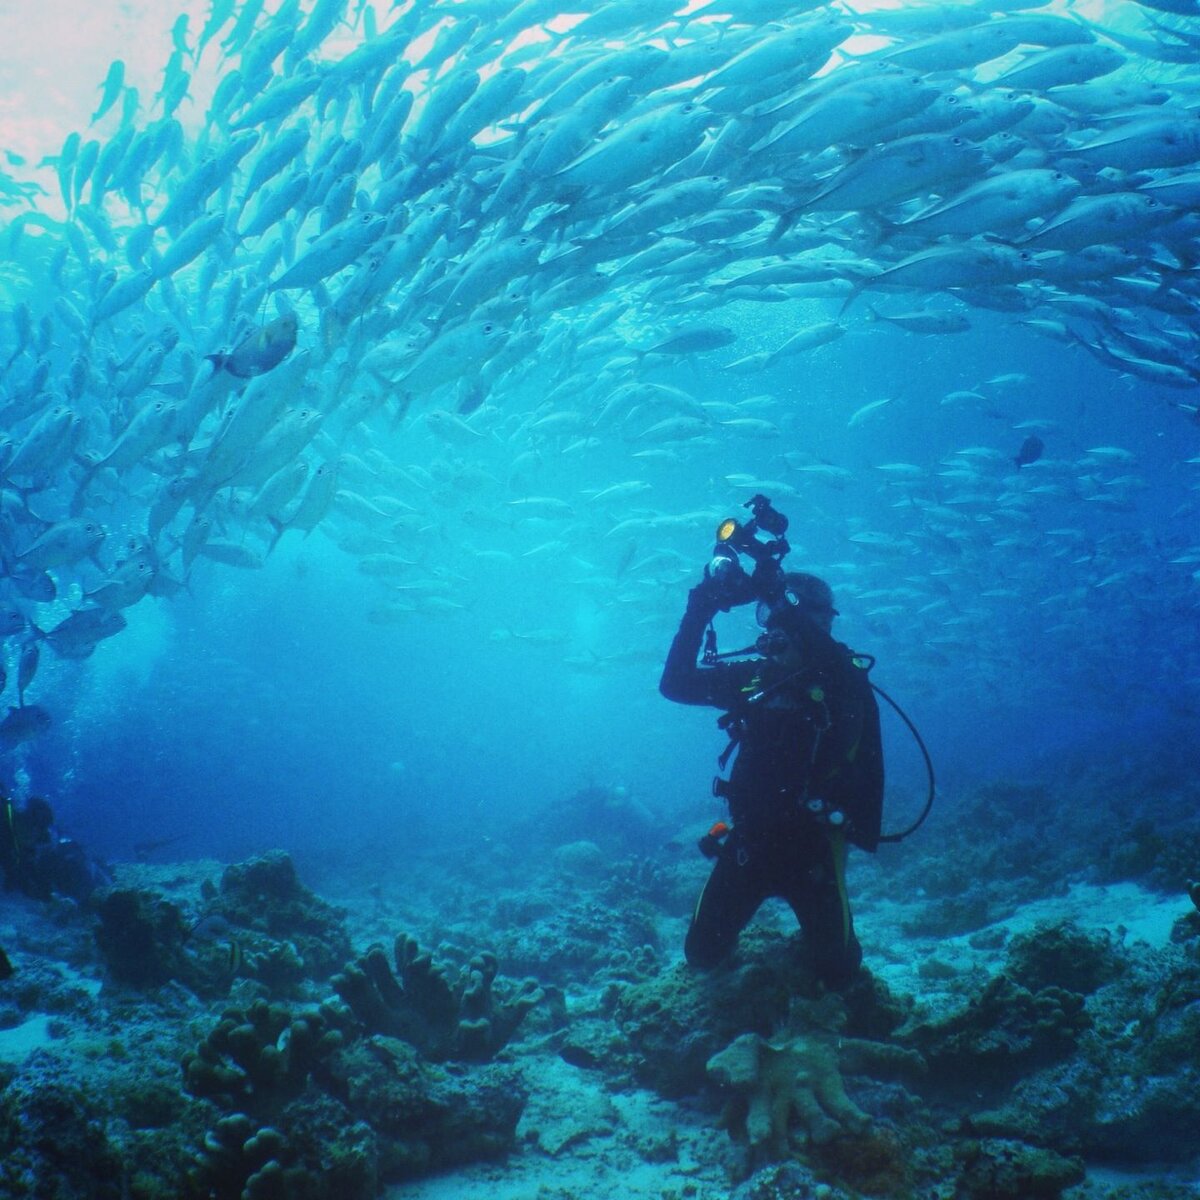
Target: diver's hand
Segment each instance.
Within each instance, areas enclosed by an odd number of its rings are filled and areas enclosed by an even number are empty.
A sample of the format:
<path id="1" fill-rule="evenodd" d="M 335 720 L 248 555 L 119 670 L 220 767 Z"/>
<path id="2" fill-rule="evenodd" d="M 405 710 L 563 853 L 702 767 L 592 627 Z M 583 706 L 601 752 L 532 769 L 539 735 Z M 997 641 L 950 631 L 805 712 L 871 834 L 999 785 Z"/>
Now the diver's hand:
<path id="1" fill-rule="evenodd" d="M 758 590 L 753 578 L 744 571 L 739 565 L 735 564 L 736 570 L 729 573 L 723 583 L 721 607 L 723 611 L 750 603 L 758 598 Z"/>
<path id="2" fill-rule="evenodd" d="M 753 580 L 744 570 L 737 558 L 716 554 L 705 569 L 705 576 L 715 584 L 715 594 L 720 610 L 726 611 L 754 600 L 757 594 Z"/>
<path id="3" fill-rule="evenodd" d="M 689 594 L 689 612 L 707 610 L 709 617 L 717 611 L 726 611 L 755 599 L 756 594 L 753 582 L 735 558 L 718 555 L 705 567 L 704 578 Z"/>

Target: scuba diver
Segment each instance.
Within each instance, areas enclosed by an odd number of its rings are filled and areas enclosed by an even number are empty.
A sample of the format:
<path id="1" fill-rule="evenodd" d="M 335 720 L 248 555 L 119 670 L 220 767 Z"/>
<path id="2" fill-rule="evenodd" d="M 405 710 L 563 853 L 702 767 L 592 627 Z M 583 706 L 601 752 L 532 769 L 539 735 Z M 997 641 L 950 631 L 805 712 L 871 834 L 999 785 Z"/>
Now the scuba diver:
<path id="1" fill-rule="evenodd" d="M 5 889 L 19 891 L 35 899 L 48 901 L 54 895 L 66 896 L 81 905 L 86 903 L 96 889 L 111 883 L 111 879 L 102 867 L 88 856 L 78 842 L 59 833 L 54 826 L 54 816 L 50 804 L 43 798 L 31 797 L 22 809 L 6 796 L 0 796 L 0 875 Z"/>
<path id="2" fill-rule="evenodd" d="M 878 707 L 867 674 L 874 660 L 855 654 L 830 635 L 836 611 L 830 586 L 815 575 L 782 570 L 787 520 L 760 495 L 749 502 L 755 517 L 744 524 L 729 519 L 718 528 L 718 544 L 701 583 L 689 591 L 687 607 L 666 659 L 659 690 L 670 701 L 725 710 L 718 723 L 731 739 L 719 761 L 722 771 L 734 756 L 728 777 L 714 779 L 713 792 L 728 801 L 731 823 L 718 822 L 700 842 L 701 851 L 716 861 L 693 914 L 684 949 L 689 965 L 714 967 L 733 951 L 740 933 L 767 897 L 786 899 L 803 930 L 806 952 L 817 977 L 829 987 L 842 989 L 853 981 L 863 959 L 846 896 L 844 869 L 848 843 L 873 853 L 881 839 L 883 760 Z M 718 656 L 711 623 L 717 612 L 754 602 L 762 633 L 753 648 Z M 755 559 L 754 573 L 746 574 L 737 559 L 741 552 Z M 773 542 L 758 539 L 758 529 L 777 535 Z M 704 662 L 696 662 L 708 630 Z"/>

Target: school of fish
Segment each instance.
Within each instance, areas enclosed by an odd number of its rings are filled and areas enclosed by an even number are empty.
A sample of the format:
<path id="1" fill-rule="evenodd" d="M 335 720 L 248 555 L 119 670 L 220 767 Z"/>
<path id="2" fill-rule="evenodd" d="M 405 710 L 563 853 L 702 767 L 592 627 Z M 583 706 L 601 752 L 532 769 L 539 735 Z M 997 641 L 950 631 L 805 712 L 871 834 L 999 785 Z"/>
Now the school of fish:
<path id="1" fill-rule="evenodd" d="M 373 580 L 367 615 L 380 623 L 455 613 L 490 571 L 544 568 L 563 590 L 644 615 L 617 653 L 578 652 L 562 625 L 497 625 L 495 638 L 554 646 L 580 671 L 662 654 L 684 583 L 724 501 L 765 490 L 782 508 L 830 514 L 824 530 L 793 538 L 860 621 L 882 637 L 900 620 L 928 663 L 987 648 L 994 605 L 1026 595 L 1032 574 L 1064 638 L 1112 591 L 1158 592 L 1195 611 L 1200 535 L 1168 541 L 1166 580 L 1126 556 L 1128 538 L 1045 514 L 1131 508 L 1144 484 L 1127 449 L 1102 444 L 1065 457 L 1049 449 L 1062 415 L 1047 411 L 935 463 L 878 461 L 865 473 L 811 452 L 781 381 L 800 371 L 815 393 L 837 388 L 816 366 L 847 334 L 883 356 L 900 340 L 940 347 L 983 323 L 1006 322 L 1131 379 L 1156 420 L 1192 425 L 1200 388 L 1200 0 L 1138 0 L 1110 24 L 1082 19 L 1067 6 L 1000 0 L 856 11 L 853 1 L 409 0 L 388 9 L 358 0 L 214 0 L 201 29 L 181 18 L 156 96 L 139 95 L 114 61 L 88 128 L 71 134 L 51 161 L 59 194 L 0 173 L 0 628 L 7 745 L 37 736 L 51 718 L 33 701 L 40 654 L 86 659 L 145 597 L 170 597 L 199 569 L 260 567 L 281 540 L 323 531 Z M 1001 408 L 1030 381 L 1002 362 L 993 375 L 924 401 L 947 412 Z M 891 396 L 854 402 L 841 423 L 850 437 L 882 427 L 902 405 Z M 672 470 L 708 462 L 721 494 L 677 502 Z M 213 81 L 206 110 L 188 116 L 194 78 Z M 889 513 L 872 523 L 837 509 L 848 488 L 859 512 Z"/>

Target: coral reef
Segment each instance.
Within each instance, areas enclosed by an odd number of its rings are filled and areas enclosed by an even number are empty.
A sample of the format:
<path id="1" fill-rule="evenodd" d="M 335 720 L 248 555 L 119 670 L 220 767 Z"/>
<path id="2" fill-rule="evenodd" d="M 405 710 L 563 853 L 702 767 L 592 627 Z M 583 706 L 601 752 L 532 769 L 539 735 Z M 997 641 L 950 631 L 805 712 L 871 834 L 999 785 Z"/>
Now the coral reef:
<path id="1" fill-rule="evenodd" d="M 1195 1159 L 1200 1118 L 1200 896 L 1152 899 L 1126 932 L 1118 923 L 1138 894 L 1132 885 L 1063 887 L 1036 863 L 1023 878 L 969 880 L 961 909 L 944 918 L 942 853 L 1007 865 L 1015 846 L 977 846 L 978 831 L 961 830 L 924 863 L 921 895 L 895 898 L 897 883 L 871 861 L 855 884 L 869 968 L 843 993 L 826 992 L 808 972 L 801 939 L 767 917 L 746 931 L 731 962 L 705 973 L 678 962 L 679 897 L 697 878 L 679 859 L 605 861 L 586 846 L 546 847 L 540 871 L 503 857 L 433 910 L 411 877 L 352 899 L 345 914 L 303 888 L 287 855 L 268 855 L 227 869 L 131 866 L 88 914 L 19 909 L 0 930 L 14 973 L 0 984 L 0 1193 L 64 1200 L 372 1200 L 390 1183 L 449 1168 L 480 1184 L 504 1157 L 550 1200 L 576 1195 L 582 1170 L 613 1191 L 623 1169 L 663 1170 L 665 1197 L 732 1195 L 738 1200 L 952 1197 L 959 1200 L 1057 1200 L 1079 1181 L 1082 1162 L 1153 1171 L 1155 1184 L 1128 1184 L 1129 1200 L 1188 1195 L 1163 1175 Z M 1016 815 L 1018 838 L 1048 797 L 1035 789 L 1002 788 L 971 809 L 999 838 Z M 495 954 L 473 952 L 482 937 L 543 977 L 539 956 L 554 958 L 545 986 L 503 978 Z M 1036 888 L 1061 899 L 1037 904 L 1040 921 L 994 920 Z M 396 927 L 419 930 L 423 944 L 406 935 L 353 957 L 349 931 L 365 944 Z M 899 926 L 928 933 L 886 950 L 879 941 Z"/>
<path id="2" fill-rule="evenodd" d="M 414 1045 L 395 1038 L 341 1033 L 337 1005 L 299 1012 L 260 1000 L 245 1010 L 229 1010 L 196 1050 L 183 1058 L 187 1090 L 215 1104 L 222 1113 L 203 1142 L 188 1177 L 197 1196 L 234 1197 L 304 1196 L 306 1200 L 367 1200 L 379 1185 L 438 1168 L 499 1156 L 511 1149 L 527 1094 L 516 1071 L 494 1065 L 455 1075 L 425 1060 Z"/>
<path id="3" fill-rule="evenodd" d="M 733 1093 L 721 1120 L 729 1129 L 747 1138 L 752 1163 L 788 1155 L 790 1125 L 794 1116 L 806 1144 L 823 1145 L 844 1130 L 861 1130 L 870 1119 L 847 1097 L 832 1040 L 817 1035 L 800 1033 L 767 1040 L 756 1034 L 743 1034 L 707 1061 L 709 1077 L 721 1087 Z"/>
<path id="4" fill-rule="evenodd" d="M 102 1200 L 122 1200 L 122 1158 L 107 1136 L 92 1099 L 84 1088 L 54 1079 L 52 1069 L 44 1072 L 28 1071 L 21 1079 L 6 1083 L 0 1074 L 0 1194 L 7 1196 L 36 1196 L 40 1200 L 73 1200 L 84 1196 Z"/>
<path id="5" fill-rule="evenodd" d="M 508 1043 L 527 1013 L 544 995 L 532 979 L 519 984 L 497 980 L 498 964 L 495 955 L 485 952 L 472 958 L 464 971 L 453 972 L 447 964 L 434 961 L 410 935 L 397 936 L 393 949 L 394 969 L 378 944 L 343 969 L 331 982 L 338 994 L 367 1030 L 414 1044 L 424 1056 L 434 1061 L 455 1060 L 482 1062 L 490 1060 Z"/>

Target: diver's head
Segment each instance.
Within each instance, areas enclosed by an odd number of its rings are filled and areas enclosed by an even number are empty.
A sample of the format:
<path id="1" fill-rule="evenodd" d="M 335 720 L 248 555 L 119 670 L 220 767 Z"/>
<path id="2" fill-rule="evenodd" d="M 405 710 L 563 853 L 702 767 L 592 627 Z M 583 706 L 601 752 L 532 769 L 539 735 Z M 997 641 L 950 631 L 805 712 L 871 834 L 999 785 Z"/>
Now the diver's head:
<path id="1" fill-rule="evenodd" d="M 831 589 L 825 581 L 814 575 L 805 572 L 789 571 L 784 574 L 782 595 L 774 604 L 760 603 L 756 614 L 759 624 L 765 629 L 779 628 L 786 634 L 790 623 L 794 629 L 793 618 L 798 615 L 807 618 L 825 633 L 831 633 L 833 618 L 838 614 Z"/>

